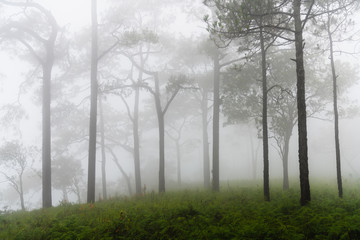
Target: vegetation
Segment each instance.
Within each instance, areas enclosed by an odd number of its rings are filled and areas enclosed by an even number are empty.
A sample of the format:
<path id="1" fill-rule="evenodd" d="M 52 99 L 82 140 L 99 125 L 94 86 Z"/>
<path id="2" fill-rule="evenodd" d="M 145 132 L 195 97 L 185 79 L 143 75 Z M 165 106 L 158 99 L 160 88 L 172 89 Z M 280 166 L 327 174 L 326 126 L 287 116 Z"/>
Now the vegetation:
<path id="1" fill-rule="evenodd" d="M 30 212 L 17 212 L 0 215 L 0 239 L 7 239 L 360 239 L 360 208 L 359 183 L 353 183 L 345 188 L 346 193 L 343 199 L 337 198 L 336 184 L 328 184 L 324 182 L 317 182 L 313 184 L 313 197 L 311 203 L 306 206 L 299 206 L 299 192 L 295 190 L 282 191 L 281 181 L 272 184 L 273 202 L 263 202 L 262 188 L 254 182 L 248 183 L 234 184 L 229 184 L 222 187 L 223 192 L 212 192 L 196 190 L 188 190 L 180 192 L 171 192 L 160 194 L 148 193 L 141 197 L 133 198 L 124 197 L 102 201 L 92 204 L 71 204 L 64 202 L 59 207 L 37 210 Z"/>

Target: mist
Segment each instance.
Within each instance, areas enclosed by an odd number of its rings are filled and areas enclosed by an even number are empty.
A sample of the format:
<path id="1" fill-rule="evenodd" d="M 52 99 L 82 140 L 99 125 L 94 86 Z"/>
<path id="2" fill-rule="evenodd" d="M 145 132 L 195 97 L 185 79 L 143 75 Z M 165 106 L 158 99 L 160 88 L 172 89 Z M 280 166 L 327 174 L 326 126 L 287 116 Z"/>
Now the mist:
<path id="1" fill-rule="evenodd" d="M 57 206 L 65 202 L 74 203 L 94 202 L 120 196 L 139 196 L 143 194 L 194 189 L 218 191 L 233 185 L 241 186 L 245 182 L 262 189 L 267 171 L 270 183 L 270 193 L 277 183 L 285 189 L 300 189 L 299 150 L 298 115 L 298 78 L 296 68 L 298 63 L 292 19 L 278 18 L 282 21 L 258 27 L 255 20 L 247 22 L 248 27 L 234 29 L 236 21 L 217 8 L 212 1 L 110 0 L 97 1 L 96 17 L 91 10 L 91 1 L 0 1 L 0 133 L 0 211 L 27 210 Z M 322 6 L 314 5 L 308 21 L 303 20 L 303 59 L 305 68 L 306 136 L 309 182 L 324 181 L 335 186 L 339 183 L 334 130 L 333 83 L 331 53 L 334 59 L 337 99 L 342 182 L 359 182 L 360 166 L 360 154 L 357 148 L 360 141 L 359 90 L 359 20 L 357 6 L 349 7 L 347 12 L 339 12 L 330 23 L 324 23 Z M 267 96 L 267 144 L 264 140 L 263 76 L 267 78 L 266 92 Z M 329 38 L 323 27 L 327 24 L 332 27 L 334 42 L 330 53 Z M 261 41 L 266 47 L 266 64 L 262 67 L 262 60 Z M 264 167 L 264 143 L 267 147 L 268 168 Z M 284 162 L 286 157 L 288 183 L 284 182 Z M 344 17 L 348 23 L 346 27 L 339 24 Z M 306 15 L 306 5 L 300 9 Z M 259 36 L 260 28 L 263 35 L 263 42 Z M 290 134 L 287 148 L 285 139 Z"/>

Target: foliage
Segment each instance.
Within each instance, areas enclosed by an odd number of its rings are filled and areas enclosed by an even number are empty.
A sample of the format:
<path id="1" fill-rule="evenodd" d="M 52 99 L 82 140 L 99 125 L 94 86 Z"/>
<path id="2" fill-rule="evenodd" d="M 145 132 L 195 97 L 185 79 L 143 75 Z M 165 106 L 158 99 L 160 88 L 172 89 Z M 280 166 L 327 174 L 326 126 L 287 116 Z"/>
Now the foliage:
<path id="1" fill-rule="evenodd" d="M 264 202 L 260 187 L 254 187 L 255 183 L 251 183 L 245 187 L 241 187 L 229 185 L 228 189 L 220 193 L 216 193 L 196 190 L 161 194 L 148 193 L 141 197 L 114 199 L 93 204 L 87 204 L 75 205 L 67 204 L 54 208 L 29 212 L 18 212 L 0 215 L 0 239 L 7 239 L 358 239 L 360 232 L 360 206 L 358 186 L 348 187 L 343 200 L 336 197 L 336 189 L 326 184 L 317 183 L 313 185 L 313 200 L 308 206 L 300 207 L 298 202 L 299 196 L 297 191 L 291 190 L 284 192 L 278 187 L 273 187 L 273 202 Z"/>

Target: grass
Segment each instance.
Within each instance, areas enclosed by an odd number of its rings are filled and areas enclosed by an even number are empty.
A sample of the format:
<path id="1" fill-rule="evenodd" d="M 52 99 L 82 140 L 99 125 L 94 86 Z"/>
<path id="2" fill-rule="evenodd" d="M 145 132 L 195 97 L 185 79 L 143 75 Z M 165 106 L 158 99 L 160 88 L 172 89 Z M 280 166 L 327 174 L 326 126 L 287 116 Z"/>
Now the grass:
<path id="1" fill-rule="evenodd" d="M 248 187 L 224 186 L 222 192 L 216 193 L 198 190 L 187 190 L 162 194 L 149 193 L 142 197 L 112 199 L 92 204 L 64 204 L 58 207 L 27 212 L 16 212 L 9 214 L 0 215 L 0 239 L 4 240 L 11 239 L 72 239 L 217 239 L 360 239 L 360 197 L 359 186 L 345 186 L 344 199 L 338 199 L 335 187 L 318 183 L 312 185 L 312 201 L 308 206 L 300 207 L 298 190 L 291 189 L 285 192 L 279 187 L 272 187 L 272 202 L 264 202 L 261 187 Z"/>

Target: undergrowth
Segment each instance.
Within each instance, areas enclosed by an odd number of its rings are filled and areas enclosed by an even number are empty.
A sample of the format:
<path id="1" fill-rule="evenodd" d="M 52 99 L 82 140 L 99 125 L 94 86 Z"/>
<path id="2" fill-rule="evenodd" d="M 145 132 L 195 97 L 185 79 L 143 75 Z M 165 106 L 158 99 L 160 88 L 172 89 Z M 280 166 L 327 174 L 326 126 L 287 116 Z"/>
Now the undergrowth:
<path id="1" fill-rule="evenodd" d="M 38 240 L 53 239 L 69 240 L 80 239 L 208 239 L 344 239 L 360 239 L 360 196 L 358 187 L 346 187 L 344 198 L 338 199 L 335 187 L 320 184 L 312 187 L 312 200 L 310 204 L 304 207 L 300 207 L 298 190 L 291 189 L 283 192 L 280 187 L 272 187 L 272 202 L 264 202 L 261 187 L 226 187 L 219 193 L 196 190 L 187 190 L 162 194 L 149 193 L 141 197 L 112 199 L 91 204 L 63 204 L 57 207 L 26 212 L 17 212 L 0 215 L 0 239 Z"/>

